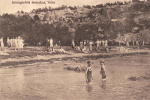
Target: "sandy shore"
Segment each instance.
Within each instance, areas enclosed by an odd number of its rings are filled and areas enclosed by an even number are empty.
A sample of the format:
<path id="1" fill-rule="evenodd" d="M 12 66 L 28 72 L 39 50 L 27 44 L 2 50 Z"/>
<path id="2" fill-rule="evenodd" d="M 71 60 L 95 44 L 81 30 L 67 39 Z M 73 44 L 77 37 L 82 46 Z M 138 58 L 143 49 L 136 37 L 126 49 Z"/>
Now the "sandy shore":
<path id="1" fill-rule="evenodd" d="M 29 64 L 41 62 L 46 62 L 61 61 L 72 60 L 76 60 L 76 62 L 81 62 L 89 59 L 106 58 L 121 56 L 129 56 L 143 54 L 141 55 L 146 55 L 150 53 L 150 51 L 147 49 L 137 49 L 139 50 L 131 49 L 130 51 L 126 52 L 111 51 L 108 53 L 102 52 L 104 53 L 76 53 L 71 51 L 66 51 L 66 53 L 48 53 L 40 49 L 39 50 L 35 49 L 27 49 L 16 51 L 9 49 L 7 51 L 7 49 L 4 51 L 8 53 L 8 55 L 0 55 L 0 66 L 1 68 L 7 66 L 16 67 L 16 65 Z"/>

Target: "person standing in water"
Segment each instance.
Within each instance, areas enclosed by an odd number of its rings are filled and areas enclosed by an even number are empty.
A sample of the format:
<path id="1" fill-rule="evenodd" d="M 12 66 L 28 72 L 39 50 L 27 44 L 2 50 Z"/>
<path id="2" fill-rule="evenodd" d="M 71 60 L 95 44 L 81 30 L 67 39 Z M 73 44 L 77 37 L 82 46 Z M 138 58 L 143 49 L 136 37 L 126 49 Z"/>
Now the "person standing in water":
<path id="1" fill-rule="evenodd" d="M 101 60 L 100 63 L 101 67 L 101 71 L 100 72 L 102 76 L 102 80 L 106 80 L 106 71 L 104 63 L 105 62 Z"/>
<path id="2" fill-rule="evenodd" d="M 86 81 L 88 83 L 90 83 L 93 78 L 92 77 L 92 67 L 91 66 L 92 62 L 91 61 L 87 61 L 88 66 L 87 67 L 85 75 Z"/>
<path id="3" fill-rule="evenodd" d="M 106 87 L 106 71 L 104 61 L 100 60 L 101 69 L 100 73 L 102 76 L 102 86 L 103 88 Z"/>

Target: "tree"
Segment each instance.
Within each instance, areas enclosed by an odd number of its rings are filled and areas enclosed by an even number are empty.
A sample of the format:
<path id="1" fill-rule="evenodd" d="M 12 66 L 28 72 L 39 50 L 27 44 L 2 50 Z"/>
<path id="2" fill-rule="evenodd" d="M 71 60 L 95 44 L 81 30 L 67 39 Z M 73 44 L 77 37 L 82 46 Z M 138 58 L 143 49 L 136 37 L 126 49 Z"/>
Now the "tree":
<path id="1" fill-rule="evenodd" d="M 143 45 L 143 47 L 145 42 L 150 42 L 150 29 L 144 29 L 140 31 L 139 37 L 142 42 Z"/>
<path id="2" fill-rule="evenodd" d="M 56 37 L 57 42 L 60 41 L 61 43 L 61 45 L 71 45 L 71 39 L 72 41 L 71 34 L 70 32 L 69 34 L 69 28 L 67 26 L 63 26 L 57 25 L 56 30 L 57 30 L 57 34 L 55 35 Z"/>
<path id="3" fill-rule="evenodd" d="M 131 37 L 132 44 L 134 47 L 135 44 L 136 39 L 137 41 L 137 34 L 134 34 L 130 33 L 132 34 Z"/>
<path id="4" fill-rule="evenodd" d="M 95 35 L 96 37 L 97 27 L 96 28 L 94 24 L 83 24 L 79 26 L 78 26 L 76 30 L 75 39 L 75 40 L 78 44 L 80 41 L 87 40 L 94 40 Z"/>
<path id="5" fill-rule="evenodd" d="M 122 43 L 124 38 L 123 38 L 122 34 L 119 33 L 117 36 L 118 37 L 114 40 L 119 43 L 119 47 L 121 42 Z"/>

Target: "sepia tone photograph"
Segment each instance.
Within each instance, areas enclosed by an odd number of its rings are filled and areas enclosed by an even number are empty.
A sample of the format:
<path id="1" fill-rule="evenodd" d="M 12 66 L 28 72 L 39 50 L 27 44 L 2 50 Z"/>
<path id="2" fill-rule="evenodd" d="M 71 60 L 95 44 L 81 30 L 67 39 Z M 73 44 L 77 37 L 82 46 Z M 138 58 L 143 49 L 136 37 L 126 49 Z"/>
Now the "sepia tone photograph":
<path id="1" fill-rule="evenodd" d="M 0 2 L 0 100 L 150 100 L 150 24 L 150 0 L 4 0 Z"/>

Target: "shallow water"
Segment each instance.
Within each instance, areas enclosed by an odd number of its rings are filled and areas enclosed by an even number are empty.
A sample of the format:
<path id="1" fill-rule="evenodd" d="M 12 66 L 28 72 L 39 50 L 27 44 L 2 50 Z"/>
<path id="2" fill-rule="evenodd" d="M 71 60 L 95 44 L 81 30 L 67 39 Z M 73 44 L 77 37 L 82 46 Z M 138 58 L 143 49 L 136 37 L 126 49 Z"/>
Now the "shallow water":
<path id="1" fill-rule="evenodd" d="M 0 100 L 150 100 L 150 82 L 149 80 L 137 81 L 131 81 L 127 79 L 130 77 L 135 76 L 150 75 L 150 67 L 149 69 L 150 62 L 148 61 L 150 58 L 149 56 L 134 56 L 130 57 L 118 57 L 106 59 L 105 58 L 107 74 L 107 79 L 105 84 L 102 84 L 101 77 L 99 73 L 100 70 L 98 62 L 99 62 L 99 59 L 94 61 L 93 68 L 93 80 L 90 84 L 86 84 L 85 80 L 85 76 L 84 73 L 79 73 L 72 71 L 64 70 L 63 67 L 65 62 L 54 62 L 53 64 L 47 63 L 40 63 L 24 67 L 18 68 L 4 69 L 0 69 Z M 74 62 L 70 62 L 71 64 L 75 64 Z M 84 64 L 86 63 L 81 63 Z"/>

